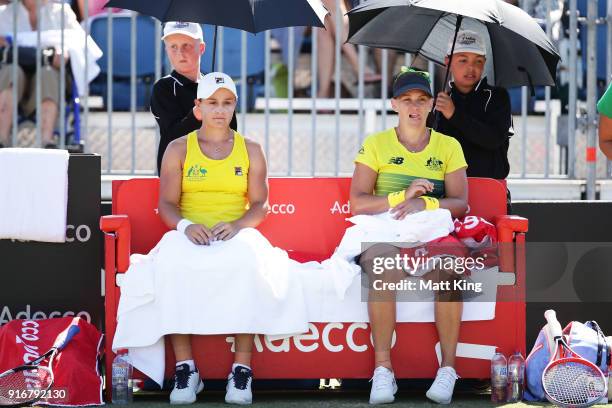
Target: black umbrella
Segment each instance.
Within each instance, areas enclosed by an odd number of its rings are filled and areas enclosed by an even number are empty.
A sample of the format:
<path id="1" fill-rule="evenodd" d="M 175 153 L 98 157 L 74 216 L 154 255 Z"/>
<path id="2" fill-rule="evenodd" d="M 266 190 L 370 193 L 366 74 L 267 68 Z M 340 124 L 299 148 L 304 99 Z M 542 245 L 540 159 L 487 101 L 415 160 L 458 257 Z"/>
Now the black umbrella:
<path id="1" fill-rule="evenodd" d="M 320 0 L 110 0 L 105 7 L 116 7 L 136 11 L 143 14 L 155 17 L 163 22 L 172 21 L 185 21 L 215 25 L 215 35 L 213 41 L 213 71 L 215 62 L 217 26 L 224 26 L 243 30 L 254 33 L 276 28 L 295 26 L 309 26 L 324 27 L 323 22 L 327 11 Z"/>
<path id="2" fill-rule="evenodd" d="M 443 64 L 451 37 L 455 39 L 460 28 L 475 31 L 481 34 L 487 43 L 487 71 L 491 74 L 493 82 L 498 86 L 511 87 L 527 85 L 532 88 L 539 85 L 555 85 L 556 68 L 560 57 L 558 52 L 536 21 L 522 10 L 501 0 L 367 0 L 364 4 L 353 9 L 348 13 L 350 29 L 348 41 L 355 44 L 391 49 L 418 54 L 436 63 Z M 447 70 L 444 87 L 449 79 Z"/>

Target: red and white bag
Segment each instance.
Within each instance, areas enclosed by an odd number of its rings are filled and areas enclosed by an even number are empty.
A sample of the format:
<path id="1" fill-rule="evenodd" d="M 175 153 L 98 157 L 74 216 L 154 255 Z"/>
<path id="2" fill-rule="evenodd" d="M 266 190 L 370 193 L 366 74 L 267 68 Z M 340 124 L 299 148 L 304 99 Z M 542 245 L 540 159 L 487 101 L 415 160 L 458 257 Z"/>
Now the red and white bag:
<path id="1" fill-rule="evenodd" d="M 494 225 L 487 221 L 483 218 L 475 216 L 467 216 L 461 220 L 457 219 L 454 221 L 455 229 L 455 236 L 469 248 L 472 249 L 481 249 L 493 246 L 497 244 L 497 231 Z"/>
<path id="2" fill-rule="evenodd" d="M 98 366 L 103 336 L 97 328 L 81 318 L 64 317 L 39 320 L 13 320 L 0 327 L 0 372 L 31 362 L 51 348 L 57 336 L 73 322 L 77 320 L 80 331 L 71 341 L 56 357 L 53 364 L 54 382 L 49 394 L 52 398 L 41 400 L 34 405 L 80 406 L 103 405 L 102 380 Z"/>

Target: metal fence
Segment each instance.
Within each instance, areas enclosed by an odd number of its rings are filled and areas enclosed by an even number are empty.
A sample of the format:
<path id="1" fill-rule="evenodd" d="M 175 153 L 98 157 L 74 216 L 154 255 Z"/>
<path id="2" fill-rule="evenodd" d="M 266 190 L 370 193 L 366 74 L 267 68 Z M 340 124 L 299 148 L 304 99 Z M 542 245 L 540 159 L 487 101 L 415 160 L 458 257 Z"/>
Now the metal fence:
<path id="1" fill-rule="evenodd" d="M 392 52 L 384 50 L 379 54 L 362 46 L 357 47 L 358 69 L 354 72 L 343 53 L 345 35 L 340 0 L 336 0 L 335 23 L 333 57 L 334 69 L 333 94 L 328 98 L 316 97 L 321 85 L 317 74 L 322 56 L 318 29 L 312 29 L 309 51 L 300 53 L 295 40 L 304 30 L 291 28 L 286 33 L 286 78 L 282 75 L 281 54 L 272 47 L 274 40 L 270 31 L 258 34 L 264 38 L 265 45 L 262 84 L 255 99 L 249 99 L 247 66 L 254 57 L 247 48 L 247 33 L 242 33 L 240 39 L 240 72 L 236 79 L 241 83 L 238 120 L 240 131 L 263 144 L 272 175 L 328 175 L 351 174 L 353 166 L 352 161 L 360 143 L 367 134 L 395 124 L 387 92 L 391 74 L 404 64 L 419 63 L 436 77 L 442 68 L 415 60 L 409 54 L 392 57 Z M 567 107 L 552 97 L 553 91 L 547 87 L 535 105 L 535 113 L 531 111 L 529 92 L 525 86 L 520 92 L 520 113 L 514 116 L 515 133 L 510 143 L 511 178 L 585 178 L 589 186 L 588 197 L 594 198 L 595 179 L 609 177 L 610 167 L 597 148 L 597 115 L 595 106 L 598 96 L 597 59 L 602 58 L 607 61 L 604 81 L 612 75 L 612 0 L 607 3 L 607 16 L 597 16 L 599 0 L 581 0 L 587 7 L 587 16 L 579 15 L 579 0 L 569 0 L 569 35 L 565 42 L 560 71 L 567 77 Z M 102 106 L 90 93 L 89 86 L 68 103 L 77 103 L 80 122 L 65 120 L 67 101 L 60 97 L 58 128 L 58 145 L 63 148 L 76 141 L 84 146 L 85 151 L 103 155 L 103 174 L 155 174 L 156 147 L 159 137 L 152 115 L 138 106 L 137 55 L 142 44 L 154 42 L 152 82 L 168 71 L 161 43 L 161 23 L 155 22 L 154 39 L 140 36 L 136 13 L 114 14 L 110 10 L 104 15 L 108 48 L 103 59 L 108 62 L 105 70 L 106 80 Z M 129 54 L 119 56 L 130 61 L 129 90 L 129 110 L 120 112 L 113 105 L 116 80 L 113 41 L 115 19 L 130 19 L 130 34 L 121 40 L 130 43 Z M 13 104 L 12 146 L 41 146 L 41 126 L 21 126 L 17 104 Z M 577 87 L 585 73 L 579 69 L 581 41 L 586 44 L 586 101 L 579 98 L 584 89 Z M 381 63 L 376 68 L 382 75 L 380 83 L 373 85 L 365 81 L 365 69 L 373 69 L 375 56 Z M 224 70 L 223 51 L 226 47 L 238 47 L 236 43 L 228 44 L 219 30 L 217 70 Z M 597 52 L 598 26 L 605 26 L 606 53 Z M 36 76 L 36 123 L 41 123 L 40 77 Z M 551 5 L 553 0 L 548 0 L 544 27 L 552 39 Z M 65 89 L 66 62 L 61 54 L 60 73 L 60 89 Z M 41 63 L 41 30 L 37 35 L 37 66 Z M 16 57 L 12 65 L 13 84 L 18 82 L 17 69 L 19 62 Z M 18 43 L 19 33 L 15 23 L 12 32 L 13 42 Z M 90 64 L 85 40 L 85 73 Z M 597 163 L 585 159 L 593 156 L 594 148 L 597 152 Z M 88 21 L 88 4 L 86 0 L 83 18 Z M 83 24 L 85 36 L 89 35 L 89 24 Z M 13 90 L 13 100 L 17 99 L 17 86 Z M 77 126 L 78 132 L 68 130 L 70 126 Z M 63 33 L 65 22 L 62 17 L 61 28 Z M 44 4 L 37 0 L 39 10 Z M 14 7 L 14 22 L 18 10 Z M 578 27 L 583 31 L 579 38 Z M 203 72 L 211 68 L 203 66 Z"/>

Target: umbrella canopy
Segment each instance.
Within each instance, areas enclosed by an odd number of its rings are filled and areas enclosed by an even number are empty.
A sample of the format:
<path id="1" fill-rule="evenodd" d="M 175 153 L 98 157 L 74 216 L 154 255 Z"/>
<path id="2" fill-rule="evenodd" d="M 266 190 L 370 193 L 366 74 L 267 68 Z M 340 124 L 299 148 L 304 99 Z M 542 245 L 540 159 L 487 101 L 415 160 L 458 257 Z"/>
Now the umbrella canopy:
<path id="1" fill-rule="evenodd" d="M 320 0 L 110 0 L 106 6 L 124 8 L 155 17 L 163 22 L 172 21 L 187 21 L 229 27 L 255 33 L 270 29 L 294 26 L 312 26 L 323 27 L 323 21 L 327 12 Z"/>
<path id="2" fill-rule="evenodd" d="M 430 60 L 443 65 L 450 41 L 454 38 L 459 23 L 461 28 L 477 32 L 487 41 L 487 64 L 486 71 L 492 83 L 504 87 L 549 85 L 555 86 L 556 68 L 560 57 L 558 51 L 535 20 L 522 10 L 501 0 L 480 0 L 460 1 L 438 0 L 371 0 L 349 12 L 349 42 L 356 44 L 420 54 Z"/>

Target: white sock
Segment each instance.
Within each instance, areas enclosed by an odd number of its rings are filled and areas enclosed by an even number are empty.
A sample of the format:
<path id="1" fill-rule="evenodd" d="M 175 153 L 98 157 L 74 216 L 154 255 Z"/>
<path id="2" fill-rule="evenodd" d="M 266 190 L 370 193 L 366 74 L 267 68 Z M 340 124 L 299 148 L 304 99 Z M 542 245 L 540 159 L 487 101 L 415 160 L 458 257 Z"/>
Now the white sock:
<path id="1" fill-rule="evenodd" d="M 241 366 L 249 369 L 250 371 L 251 369 L 251 367 L 247 365 L 243 364 L 233 363 L 231 371 L 233 372 L 237 366 Z"/>
<path id="2" fill-rule="evenodd" d="M 189 366 L 190 371 L 195 371 L 195 363 L 193 359 L 188 360 L 178 361 L 176 363 L 177 368 L 180 365 L 184 364 L 188 364 Z"/>

